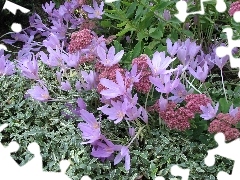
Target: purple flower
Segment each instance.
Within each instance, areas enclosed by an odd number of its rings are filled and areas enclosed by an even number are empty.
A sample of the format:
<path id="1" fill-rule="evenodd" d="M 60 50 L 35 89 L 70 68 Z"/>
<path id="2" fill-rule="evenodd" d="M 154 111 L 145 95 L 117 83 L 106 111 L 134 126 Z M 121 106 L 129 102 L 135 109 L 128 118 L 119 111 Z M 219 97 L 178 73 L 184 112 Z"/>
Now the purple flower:
<path id="1" fill-rule="evenodd" d="M 80 54 L 78 51 L 77 53 L 71 54 L 69 54 L 68 58 L 64 59 L 64 60 L 68 67 L 75 67 L 73 68 L 78 69 L 80 60 Z"/>
<path id="2" fill-rule="evenodd" d="M 93 8 L 87 5 L 84 5 L 82 6 L 83 10 L 87 12 L 88 14 L 89 12 L 88 16 L 90 19 L 99 18 L 97 19 L 102 19 L 102 17 L 100 16 L 102 16 L 104 12 L 103 13 L 104 2 L 102 1 L 99 7 L 97 3 L 95 0 L 93 0 Z"/>
<path id="3" fill-rule="evenodd" d="M 102 107 L 98 108 L 98 110 L 101 110 L 104 114 L 108 115 L 108 119 L 112 120 L 116 120 L 113 122 L 116 124 L 122 121 L 126 114 L 128 101 L 127 100 L 125 97 L 124 102 L 118 101 L 117 102 L 111 101 L 112 106 L 111 108 L 107 108 L 108 105 L 106 105 Z"/>
<path id="4" fill-rule="evenodd" d="M 50 15 L 51 15 L 54 7 L 55 7 L 55 2 L 54 4 L 51 0 L 49 4 L 47 3 L 45 3 L 45 7 L 43 4 L 42 6 L 43 10 Z"/>
<path id="5" fill-rule="evenodd" d="M 69 81 L 64 81 L 66 82 L 61 82 L 61 84 L 60 89 L 66 91 L 68 91 L 72 89 L 71 87 L 71 83 L 70 85 Z"/>
<path id="6" fill-rule="evenodd" d="M 57 47 L 55 46 L 60 47 L 60 42 L 58 38 L 55 34 L 51 33 L 50 33 L 49 37 L 47 37 L 49 38 L 43 41 L 43 45 L 46 47 L 52 47 L 50 48 L 54 49 Z"/>
<path id="7" fill-rule="evenodd" d="M 141 106 L 140 108 L 141 110 L 141 114 L 140 119 L 142 119 L 147 125 L 148 121 L 148 115 L 146 110 L 144 110 L 146 109 Z"/>
<path id="8" fill-rule="evenodd" d="M 166 75 L 161 75 L 160 79 L 159 77 L 154 77 L 150 76 L 149 78 L 150 82 L 156 86 L 156 90 L 159 92 L 168 94 L 169 93 L 175 88 L 177 87 L 180 82 L 181 81 L 177 78 L 176 77 L 174 81 L 170 80 L 170 76 L 172 75 L 169 74 L 164 74 Z"/>
<path id="9" fill-rule="evenodd" d="M 28 58 L 23 58 L 22 60 L 18 61 L 18 67 L 21 71 L 22 75 L 27 78 L 37 80 L 39 79 L 38 72 L 38 63 L 35 57 L 35 55 L 31 54 L 33 55 L 28 56 Z"/>
<path id="10" fill-rule="evenodd" d="M 124 157 L 125 159 L 125 169 L 128 171 L 130 168 L 130 156 L 129 152 L 130 154 L 128 147 L 126 146 L 121 146 L 120 153 L 115 157 L 114 161 L 114 165 L 118 164 Z"/>
<path id="11" fill-rule="evenodd" d="M 123 95 L 127 93 L 127 91 L 130 91 L 130 89 L 126 90 L 126 88 L 123 78 L 118 70 L 116 72 L 116 79 L 117 83 L 114 82 L 114 81 L 106 79 L 107 78 L 102 78 L 100 79 L 100 83 L 107 88 L 109 89 L 105 90 L 103 90 L 99 93 L 102 95 L 106 97 L 106 99 L 109 99 L 114 98 L 118 96 Z"/>
<path id="12" fill-rule="evenodd" d="M 165 111 L 167 109 L 168 101 L 168 100 L 161 96 L 159 100 L 159 105 L 160 111 Z"/>
<path id="13" fill-rule="evenodd" d="M 152 61 L 148 60 L 147 59 L 147 63 L 151 69 L 152 72 L 154 76 L 156 76 L 160 74 L 164 74 L 169 73 L 173 71 L 176 71 L 174 70 L 166 70 L 166 68 L 177 58 L 171 59 L 171 58 L 167 56 L 166 58 L 165 56 L 165 52 L 156 52 L 153 55 L 153 57 Z"/>
<path id="14" fill-rule="evenodd" d="M 217 103 L 214 109 L 210 103 L 208 103 L 207 106 L 202 106 L 201 104 L 200 108 L 202 111 L 203 113 L 199 116 L 201 117 L 205 120 L 209 120 L 215 117 L 217 113 L 219 105 L 219 103 Z"/>
<path id="15" fill-rule="evenodd" d="M 101 137 L 100 125 L 95 118 L 93 114 L 83 109 L 79 112 L 81 113 L 81 118 L 87 123 L 80 123 L 79 122 L 78 127 L 82 132 L 82 137 L 85 139 L 89 139 L 89 141 L 80 143 L 83 144 L 93 143 L 98 140 L 102 138 Z"/>
<path id="16" fill-rule="evenodd" d="M 126 112 L 126 115 L 129 117 L 124 119 L 132 121 L 130 120 L 136 120 L 139 116 L 140 118 L 141 112 L 141 108 L 137 109 L 137 107 L 135 106 L 131 107 L 133 108 L 128 108 Z"/>
<path id="17" fill-rule="evenodd" d="M 104 66 L 108 66 L 108 67 L 118 63 L 121 59 L 124 53 L 124 50 L 122 50 L 115 55 L 115 49 L 113 45 L 109 50 L 107 55 L 105 51 L 101 46 L 98 46 L 97 51 L 97 53 L 100 59 L 100 61 Z"/>
<path id="18" fill-rule="evenodd" d="M 40 86 L 34 86 L 33 88 L 28 90 L 27 93 L 31 95 L 30 96 L 36 100 L 44 102 L 49 100 L 47 99 L 50 99 L 49 93 L 47 88 L 46 88 L 44 85 L 42 89 Z"/>
<path id="19" fill-rule="evenodd" d="M 173 45 L 172 42 L 168 37 L 166 41 L 167 45 L 167 51 L 170 56 L 173 57 L 177 54 L 178 49 L 180 45 L 180 43 L 179 42 L 175 42 Z"/>
<path id="20" fill-rule="evenodd" d="M 102 135 L 102 139 L 103 139 L 105 143 L 104 143 L 100 141 L 98 141 L 95 143 L 94 144 L 95 148 L 94 146 L 91 153 L 92 156 L 99 158 L 107 158 L 111 156 L 114 152 L 115 148 L 115 146 L 111 141 L 107 139 L 103 136 Z"/>
<path id="21" fill-rule="evenodd" d="M 184 100 L 187 95 L 192 93 L 192 89 L 187 92 L 186 88 L 185 87 L 182 83 L 178 83 L 180 84 L 170 92 L 174 95 L 168 98 L 168 100 L 170 100 L 174 102 L 175 103 L 180 103 Z"/>
<path id="22" fill-rule="evenodd" d="M 97 88 L 97 81 L 98 77 L 97 73 L 91 70 L 89 73 L 89 74 L 85 71 L 81 71 L 81 74 L 83 78 L 86 83 L 82 82 L 82 86 L 85 90 L 89 90 Z"/>
<path id="23" fill-rule="evenodd" d="M 6 58 L 3 54 L 0 58 L 0 75 L 13 75 L 11 74 L 15 73 L 15 68 L 14 63 L 6 59 Z"/>
<path id="24" fill-rule="evenodd" d="M 229 113 L 232 117 L 236 117 L 234 116 L 236 115 L 238 111 L 238 106 L 237 108 L 233 108 L 233 104 L 230 106 Z"/>
<path id="25" fill-rule="evenodd" d="M 196 72 L 190 67 L 188 67 L 189 72 L 197 79 L 201 81 L 202 82 L 204 82 L 207 77 L 209 68 L 208 69 L 208 64 L 206 61 L 204 64 L 204 67 L 201 68 L 200 66 L 197 66 L 197 72 Z"/>
<path id="26" fill-rule="evenodd" d="M 130 127 L 129 129 L 129 133 L 130 137 L 134 138 L 132 137 L 134 137 L 136 132 L 135 133 L 135 128 L 134 127 Z"/>
<path id="27" fill-rule="evenodd" d="M 131 71 L 129 73 L 128 70 L 125 74 L 125 77 L 128 79 L 132 86 L 133 86 L 133 83 L 139 82 L 140 78 L 139 80 L 141 73 L 141 71 L 137 76 L 137 64 L 134 64 L 132 67 Z"/>
<path id="28" fill-rule="evenodd" d="M 171 19 L 171 15 L 169 10 L 164 10 L 163 16 L 166 21 L 169 21 Z"/>

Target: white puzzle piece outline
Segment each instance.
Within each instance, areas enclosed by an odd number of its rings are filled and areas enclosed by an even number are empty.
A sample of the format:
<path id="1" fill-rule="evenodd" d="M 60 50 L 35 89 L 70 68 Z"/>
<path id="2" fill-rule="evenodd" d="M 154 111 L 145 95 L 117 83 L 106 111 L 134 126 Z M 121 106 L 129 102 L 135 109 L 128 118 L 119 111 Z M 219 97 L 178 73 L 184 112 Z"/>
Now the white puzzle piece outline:
<path id="1" fill-rule="evenodd" d="M 187 2 L 183 0 L 181 0 L 176 3 L 176 8 L 178 11 L 178 13 L 174 15 L 177 18 L 182 22 L 184 23 L 187 17 L 190 15 L 198 14 L 201 15 L 205 14 L 204 5 L 203 3 L 206 2 L 211 1 L 213 0 L 200 0 L 200 3 L 201 7 L 200 11 L 192 12 L 187 13 L 187 7 L 188 9 Z M 227 7 L 224 1 L 225 0 L 216 0 L 216 5 L 215 7 L 217 11 L 221 13 L 225 11 L 226 11 Z"/>
<path id="2" fill-rule="evenodd" d="M 32 179 L 41 180 L 71 180 L 65 173 L 69 166 L 70 166 L 70 162 L 67 160 L 62 160 L 60 163 L 60 172 L 51 172 L 43 171 L 43 168 L 42 157 L 40 153 L 40 149 L 39 145 L 35 142 L 29 144 L 28 149 L 34 156 L 28 163 L 22 166 L 21 166 L 11 157 L 11 153 L 16 152 L 17 152 L 19 148 L 19 144 L 17 142 L 13 141 L 6 147 L 1 144 L 3 143 L 0 143 L 0 179 L 4 179 L 13 180 L 17 179 L 22 180 L 34 180 Z M 8 125 L 9 124 L 4 124 L 0 126 L 0 132 L 2 132 Z M 80 180 L 91 180 L 91 178 L 87 176 L 83 176 Z"/>
<path id="3" fill-rule="evenodd" d="M 171 174 L 174 176 L 180 176 L 183 178 L 180 180 L 188 180 L 190 171 L 190 169 L 184 169 L 180 167 L 177 165 L 173 165 L 171 168 Z M 156 180 L 165 180 L 165 178 L 161 176 L 159 176 L 154 179 Z"/>
<path id="4" fill-rule="evenodd" d="M 218 143 L 218 147 L 210 150 L 208 150 L 208 154 L 204 160 L 206 165 L 209 166 L 213 166 L 215 163 L 215 155 L 218 155 L 234 161 L 234 165 L 232 170 L 232 174 L 230 176 L 228 173 L 221 171 L 217 174 L 217 179 L 220 180 L 239 180 L 240 174 L 239 167 L 240 169 L 240 158 L 239 154 L 240 148 L 240 138 L 237 139 L 229 143 L 226 143 L 225 141 L 225 137 L 223 133 L 217 133 L 214 137 L 215 141 Z"/>

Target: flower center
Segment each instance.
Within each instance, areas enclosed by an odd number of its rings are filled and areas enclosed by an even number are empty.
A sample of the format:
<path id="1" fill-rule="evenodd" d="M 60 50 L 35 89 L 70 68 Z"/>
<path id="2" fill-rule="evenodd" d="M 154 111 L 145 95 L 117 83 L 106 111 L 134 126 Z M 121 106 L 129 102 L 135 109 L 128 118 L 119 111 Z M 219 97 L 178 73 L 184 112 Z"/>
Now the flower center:
<path id="1" fill-rule="evenodd" d="M 118 119 L 119 118 L 123 118 L 124 117 L 124 113 L 121 111 L 120 110 L 117 114 Z"/>
<path id="2" fill-rule="evenodd" d="M 47 94 L 41 94 L 41 95 L 44 99 L 48 99 L 49 97 L 49 95 Z"/>
<path id="3" fill-rule="evenodd" d="M 94 123 L 93 127 L 94 129 L 98 129 L 99 128 L 99 124 L 98 123 Z"/>
<path id="4" fill-rule="evenodd" d="M 100 12 L 101 11 L 97 10 L 95 12 L 97 16 L 100 16 Z"/>

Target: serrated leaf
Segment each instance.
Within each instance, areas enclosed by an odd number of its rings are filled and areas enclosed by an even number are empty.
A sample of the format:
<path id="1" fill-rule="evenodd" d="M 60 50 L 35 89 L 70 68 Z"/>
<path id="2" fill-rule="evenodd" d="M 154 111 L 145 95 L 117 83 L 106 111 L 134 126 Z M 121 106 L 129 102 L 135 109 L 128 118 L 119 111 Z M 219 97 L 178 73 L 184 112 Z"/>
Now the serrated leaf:
<path id="1" fill-rule="evenodd" d="M 133 50 L 132 58 L 134 58 L 140 55 L 142 51 L 142 43 L 140 40 L 136 45 Z"/>

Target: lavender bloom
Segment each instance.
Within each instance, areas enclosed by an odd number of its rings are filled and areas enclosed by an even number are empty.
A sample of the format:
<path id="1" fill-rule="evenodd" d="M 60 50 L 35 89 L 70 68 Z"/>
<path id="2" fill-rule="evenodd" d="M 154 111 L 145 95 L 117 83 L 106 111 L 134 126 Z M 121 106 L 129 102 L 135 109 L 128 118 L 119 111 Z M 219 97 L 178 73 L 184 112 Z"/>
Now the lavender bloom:
<path id="1" fill-rule="evenodd" d="M 49 93 L 47 88 L 46 88 L 44 85 L 42 89 L 40 86 L 34 86 L 33 88 L 28 90 L 27 93 L 31 95 L 30 96 L 36 100 L 44 102 L 49 100 L 47 99 L 50 99 Z"/>
<path id="2" fill-rule="evenodd" d="M 168 98 L 168 100 L 170 100 L 174 102 L 175 103 L 180 103 L 184 100 L 187 95 L 192 93 L 192 90 L 191 90 L 187 92 L 185 87 L 182 83 L 178 83 L 180 84 L 175 88 L 173 89 L 171 93 L 174 95 Z"/>
<path id="3" fill-rule="evenodd" d="M 217 113 L 219 105 L 219 103 L 217 103 L 214 109 L 210 103 L 208 103 L 207 106 L 202 106 L 201 104 L 200 108 L 202 111 L 204 113 L 199 116 L 201 117 L 205 120 L 209 120 L 215 117 Z"/>
<path id="4" fill-rule="evenodd" d="M 171 15 L 169 10 L 164 10 L 163 16 L 166 21 L 169 21 L 171 19 Z"/>
<path id="5" fill-rule="evenodd" d="M 140 79 L 139 78 L 141 74 L 141 71 L 137 76 L 137 64 L 134 64 L 132 67 L 131 71 L 130 72 L 126 72 L 125 75 L 125 76 L 129 81 L 131 84 L 130 86 L 133 86 L 133 83 L 138 82 L 139 82 Z"/>
<path id="6" fill-rule="evenodd" d="M 126 39 L 127 43 L 131 43 L 132 41 L 130 38 L 130 36 L 126 36 Z"/>
<path id="7" fill-rule="evenodd" d="M 115 49 L 113 45 L 109 50 L 107 55 L 105 51 L 101 46 L 98 46 L 97 51 L 97 53 L 100 59 L 100 61 L 104 66 L 108 66 L 108 67 L 118 63 L 121 59 L 124 53 L 124 50 L 122 50 L 115 55 Z"/>
<path id="8" fill-rule="evenodd" d="M 102 78 L 100 81 L 101 84 L 107 88 L 109 89 L 105 90 L 102 90 L 100 93 L 100 94 L 105 96 L 107 100 L 108 99 L 115 98 L 115 97 L 126 94 L 128 90 L 129 92 L 130 90 L 131 89 L 126 90 L 126 88 L 123 78 L 118 70 L 117 72 L 116 70 L 116 79 L 117 83 L 114 82 L 114 81 L 106 79 L 107 78 Z"/>
<path id="9" fill-rule="evenodd" d="M 44 40 L 43 42 L 43 46 L 48 47 L 52 47 L 50 48 L 54 49 L 57 47 L 55 46 L 60 47 L 60 42 L 56 35 L 52 33 L 51 32 L 48 38 L 49 39 Z"/>
<path id="10" fill-rule="evenodd" d="M 126 114 L 126 115 L 129 117 L 124 119 L 128 120 L 132 121 L 130 120 L 135 120 L 139 117 L 141 116 L 141 108 L 137 109 L 137 108 L 138 107 L 134 106 L 131 108 L 127 109 Z"/>
<path id="11" fill-rule="evenodd" d="M 134 138 L 133 137 L 135 136 L 136 132 L 135 133 L 135 128 L 131 127 L 129 129 L 129 133 L 130 137 Z"/>
<path id="12" fill-rule="evenodd" d="M 144 110 L 146 109 L 141 106 L 140 108 L 141 110 L 141 115 L 140 117 L 147 125 L 148 121 L 148 115 L 146 110 Z"/>
<path id="13" fill-rule="evenodd" d="M 237 108 L 233 108 L 233 104 L 230 106 L 229 113 L 232 117 L 236 117 L 234 116 L 236 115 L 238 111 L 238 106 Z"/>
<path id="14" fill-rule="evenodd" d="M 35 57 L 35 55 L 31 54 L 33 55 L 28 56 L 28 58 L 25 58 L 19 61 L 18 62 L 18 67 L 21 71 L 22 75 L 27 78 L 37 80 L 39 79 L 38 72 L 38 63 Z"/>
<path id="15" fill-rule="evenodd" d="M 91 70 L 89 73 L 89 74 L 85 71 L 81 71 L 81 74 L 83 78 L 86 83 L 87 84 L 83 83 L 82 82 L 82 86 L 85 90 L 89 90 L 97 88 L 97 81 L 98 77 L 97 73 Z"/>
<path id="16" fill-rule="evenodd" d="M 98 140 L 102 138 L 101 137 L 100 125 L 95 118 L 93 114 L 83 109 L 79 112 L 81 113 L 81 118 L 87 123 L 80 123 L 79 122 L 78 127 L 82 132 L 82 137 L 85 139 L 89 139 L 89 141 L 80 143 L 83 144 L 93 143 Z"/>
<path id="17" fill-rule="evenodd" d="M 173 58 L 177 53 L 179 46 L 180 46 L 179 42 L 175 42 L 173 45 L 172 42 L 168 37 L 166 41 L 167 45 L 167 51 L 169 55 Z"/>
<path id="18" fill-rule="evenodd" d="M 15 73 L 15 68 L 14 63 L 4 58 L 6 57 L 3 55 L 0 57 L 0 75 L 13 75 L 11 74 Z"/>
<path id="19" fill-rule="evenodd" d="M 104 114 L 108 115 L 108 119 L 112 120 L 116 120 L 113 122 L 116 124 L 122 121 L 126 114 L 128 101 L 127 100 L 125 97 L 124 102 L 116 101 L 118 102 L 111 101 L 112 106 L 111 108 L 107 108 L 108 105 L 106 105 L 102 107 L 98 108 L 98 110 L 101 110 Z"/>
<path id="20" fill-rule="evenodd" d="M 95 148 L 94 146 L 91 153 L 92 156 L 99 158 L 107 158 L 111 156 L 114 152 L 115 148 L 115 146 L 111 141 L 107 139 L 103 136 L 102 135 L 102 139 L 103 139 L 105 143 L 100 142 L 102 141 L 97 141 L 95 145 L 94 143 Z"/>
<path id="21" fill-rule="evenodd" d="M 165 74 L 169 73 L 173 71 L 176 71 L 174 70 L 166 70 L 166 68 L 177 58 L 171 59 L 171 58 L 167 56 L 166 58 L 165 56 L 165 52 L 156 52 L 153 54 L 153 58 L 152 61 L 148 60 L 147 59 L 147 63 L 151 69 L 152 72 L 154 76 L 156 76 L 160 74 Z"/>
<path id="22" fill-rule="evenodd" d="M 64 59 L 64 60 L 68 67 L 75 67 L 73 68 L 78 69 L 80 60 L 80 54 L 78 51 L 77 53 L 71 54 L 69 54 L 68 58 Z"/>
<path id="23" fill-rule="evenodd" d="M 197 46 L 195 42 L 191 42 L 190 39 L 185 40 L 187 41 L 181 43 L 180 47 L 178 48 L 177 55 L 178 58 L 185 67 L 187 67 L 189 64 L 201 49 L 201 46 Z"/>
<path id="24" fill-rule="evenodd" d="M 159 92 L 168 94 L 169 93 L 175 88 L 177 87 L 180 82 L 181 81 L 177 78 L 173 81 L 170 80 L 170 76 L 172 75 L 168 74 L 165 74 L 167 75 L 162 75 L 161 78 L 157 77 L 154 77 L 150 76 L 149 78 L 150 82 L 156 86 L 156 90 Z M 164 86 L 163 84 L 164 82 Z"/>
<path id="25" fill-rule="evenodd" d="M 202 82 L 204 82 L 207 77 L 209 68 L 208 67 L 207 63 L 206 61 L 203 68 L 202 68 L 199 66 L 197 66 L 197 72 L 195 72 L 190 66 L 188 69 L 189 71 L 194 77 Z"/>
<path id="26" fill-rule="evenodd" d="M 159 100 L 159 105 L 160 111 L 165 111 L 167 107 L 168 103 L 168 100 L 164 98 L 161 96 Z"/>
<path id="27" fill-rule="evenodd" d="M 60 89 L 66 91 L 68 91 L 72 89 L 71 87 L 71 83 L 70 85 L 69 81 L 65 81 L 67 82 L 61 82 L 61 84 Z"/>
<path id="28" fill-rule="evenodd" d="M 46 2 L 44 7 L 44 5 L 42 5 L 43 10 L 50 15 L 51 15 L 54 7 L 55 7 L 55 2 L 54 4 L 51 0 L 49 4 Z"/>
<path id="29" fill-rule="evenodd" d="M 83 10 L 87 12 L 88 14 L 89 12 L 88 16 L 90 19 L 99 18 L 97 19 L 102 19 L 102 17 L 100 16 L 102 16 L 104 12 L 103 13 L 104 2 L 102 1 L 99 7 L 97 3 L 95 0 L 93 0 L 93 8 L 87 5 L 84 5 L 82 6 Z"/>
<path id="30" fill-rule="evenodd" d="M 130 168 L 130 156 L 129 152 L 130 154 L 128 147 L 126 146 L 122 146 L 119 154 L 115 157 L 114 161 L 114 165 L 118 164 L 124 157 L 125 159 L 125 169 L 128 171 Z"/>

